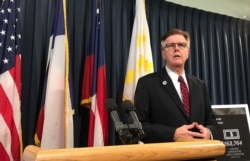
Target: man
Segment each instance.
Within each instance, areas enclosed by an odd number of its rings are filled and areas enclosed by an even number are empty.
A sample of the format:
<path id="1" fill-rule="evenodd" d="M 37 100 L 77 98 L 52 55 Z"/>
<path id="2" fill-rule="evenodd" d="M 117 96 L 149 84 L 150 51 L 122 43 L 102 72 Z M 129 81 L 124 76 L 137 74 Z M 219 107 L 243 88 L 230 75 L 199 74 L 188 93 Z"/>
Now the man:
<path id="1" fill-rule="evenodd" d="M 141 122 L 146 136 L 141 140 L 145 143 L 168 142 L 175 141 L 182 138 L 192 139 L 191 138 L 213 139 L 216 135 L 218 129 L 214 114 L 212 112 L 209 94 L 205 83 L 201 80 L 185 72 L 184 66 L 189 56 L 190 38 L 189 34 L 187 32 L 177 29 L 173 29 L 162 36 L 161 40 L 162 54 L 162 58 L 165 60 L 166 64 L 164 68 L 158 72 L 153 73 L 140 78 L 138 81 L 135 93 L 134 103 L 137 110 L 138 117 Z M 184 82 L 181 82 L 179 76 L 182 76 Z"/>

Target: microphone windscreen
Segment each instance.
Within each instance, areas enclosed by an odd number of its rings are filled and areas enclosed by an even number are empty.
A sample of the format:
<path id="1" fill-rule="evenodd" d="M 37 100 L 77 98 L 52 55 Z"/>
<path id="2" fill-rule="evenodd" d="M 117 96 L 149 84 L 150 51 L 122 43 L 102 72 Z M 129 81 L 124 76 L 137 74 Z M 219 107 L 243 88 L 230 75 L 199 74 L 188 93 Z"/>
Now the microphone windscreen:
<path id="1" fill-rule="evenodd" d="M 106 100 L 105 103 L 106 108 L 108 113 L 112 111 L 113 110 L 117 110 L 118 108 L 118 107 L 114 99 L 109 98 L 109 99 Z"/>
<path id="2" fill-rule="evenodd" d="M 133 112 L 135 109 L 135 108 L 133 104 L 130 100 L 126 100 L 122 102 L 121 107 L 123 111 L 127 113 L 132 110 Z"/>

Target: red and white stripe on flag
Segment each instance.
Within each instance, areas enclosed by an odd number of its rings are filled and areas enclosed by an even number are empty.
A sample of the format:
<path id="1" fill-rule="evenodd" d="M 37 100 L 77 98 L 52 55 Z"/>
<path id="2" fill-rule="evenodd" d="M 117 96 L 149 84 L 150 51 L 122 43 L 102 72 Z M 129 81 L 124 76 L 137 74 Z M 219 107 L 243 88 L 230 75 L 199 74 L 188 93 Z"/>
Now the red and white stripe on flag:
<path id="1" fill-rule="evenodd" d="M 19 41 L 21 37 L 20 30 L 20 16 L 19 18 L 20 11 L 19 4 L 19 0 L 4 0 L 2 4 L 0 11 L 0 75 L 0 126 L 1 124 L 0 133 L 0 161 L 20 161 L 21 155 L 21 118 L 20 105 L 21 83 L 21 61 Z"/>
<path id="2" fill-rule="evenodd" d="M 97 1 L 92 1 L 93 5 L 92 16 L 92 22 L 91 27 L 92 25 L 91 35 L 89 43 L 89 50 L 86 54 L 85 57 L 84 72 L 82 90 L 82 97 L 81 104 L 86 107 L 90 108 L 89 130 L 88 133 L 88 146 L 103 146 L 108 144 L 108 118 L 105 106 L 106 94 L 106 69 L 105 62 L 104 41 L 103 22 L 102 15 L 99 11 L 99 6 L 103 3 L 99 0 Z"/>

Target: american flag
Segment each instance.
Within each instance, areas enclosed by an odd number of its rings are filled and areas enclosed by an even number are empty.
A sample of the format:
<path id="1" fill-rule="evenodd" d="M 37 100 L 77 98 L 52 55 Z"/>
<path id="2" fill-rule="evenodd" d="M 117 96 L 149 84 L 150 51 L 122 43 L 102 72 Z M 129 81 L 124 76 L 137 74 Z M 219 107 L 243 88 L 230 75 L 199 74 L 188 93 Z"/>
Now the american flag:
<path id="1" fill-rule="evenodd" d="M 20 4 L 19 0 L 3 0 L 2 5 L 0 11 L 0 71 L 0 126 L 1 124 L 0 133 L 0 156 L 2 161 L 20 161 L 21 141 L 21 120 L 20 105 L 21 83 L 21 67 L 20 42 L 21 37 L 20 30 L 21 30 L 19 13 L 20 15 Z"/>

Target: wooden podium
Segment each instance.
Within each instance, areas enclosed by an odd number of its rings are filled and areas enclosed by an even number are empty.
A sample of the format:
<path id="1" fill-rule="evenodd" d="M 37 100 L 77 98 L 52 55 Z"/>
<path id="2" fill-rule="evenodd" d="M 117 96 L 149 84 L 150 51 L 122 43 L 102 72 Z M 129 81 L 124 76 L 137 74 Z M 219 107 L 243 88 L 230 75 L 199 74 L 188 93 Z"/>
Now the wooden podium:
<path id="1" fill-rule="evenodd" d="M 125 145 L 121 145 L 98 147 L 75 148 L 67 149 L 51 149 L 47 150 L 31 145 L 27 146 L 24 151 L 22 161 L 165 161 L 172 160 L 170 161 L 179 160 L 190 160 L 212 158 L 219 156 L 222 156 L 225 152 L 225 146 L 222 141 L 216 140 L 199 140 L 181 140 L 177 142 L 165 143 L 139 144 Z"/>

